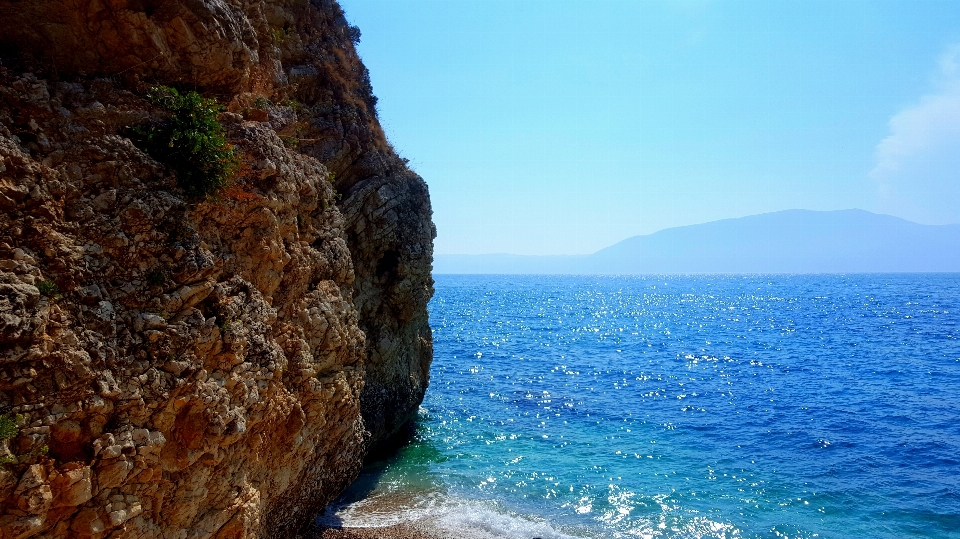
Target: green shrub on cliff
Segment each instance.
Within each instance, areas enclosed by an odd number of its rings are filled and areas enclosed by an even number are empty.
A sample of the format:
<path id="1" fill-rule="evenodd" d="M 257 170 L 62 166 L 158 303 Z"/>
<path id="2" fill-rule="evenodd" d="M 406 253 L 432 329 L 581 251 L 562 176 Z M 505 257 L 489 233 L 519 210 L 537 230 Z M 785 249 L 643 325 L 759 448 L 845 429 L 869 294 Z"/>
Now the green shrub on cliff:
<path id="1" fill-rule="evenodd" d="M 22 419 L 22 415 L 15 415 L 11 416 L 7 415 L 0 415 L 0 441 L 15 437 L 19 430 L 19 424 Z"/>
<path id="2" fill-rule="evenodd" d="M 191 197 L 202 197 L 212 193 L 225 185 L 236 170 L 239 160 L 233 147 L 226 140 L 223 128 L 216 118 L 224 108 L 213 99 L 205 98 L 193 91 L 182 94 L 172 87 L 158 86 L 150 90 L 149 97 L 153 103 L 171 112 L 169 119 L 134 129 L 139 146 L 157 160 L 166 164 L 176 171 L 179 186 Z"/>
<path id="3" fill-rule="evenodd" d="M 36 287 L 42 295 L 53 298 L 59 295 L 59 291 L 58 287 L 54 281 L 47 280 L 36 283 Z"/>

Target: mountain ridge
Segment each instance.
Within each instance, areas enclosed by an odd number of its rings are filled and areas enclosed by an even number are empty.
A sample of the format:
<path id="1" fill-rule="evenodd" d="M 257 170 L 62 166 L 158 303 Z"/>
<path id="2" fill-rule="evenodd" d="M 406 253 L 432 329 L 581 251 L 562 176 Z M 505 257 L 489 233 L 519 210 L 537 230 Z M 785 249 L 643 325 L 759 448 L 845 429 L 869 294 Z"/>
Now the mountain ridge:
<path id="1" fill-rule="evenodd" d="M 680 273 L 829 273 L 950 272 L 960 271 L 960 224 L 924 225 L 893 216 L 857 209 L 822 211 L 793 209 L 670 228 L 645 235 L 633 236 L 589 255 L 436 255 L 435 273 L 632 274 Z"/>

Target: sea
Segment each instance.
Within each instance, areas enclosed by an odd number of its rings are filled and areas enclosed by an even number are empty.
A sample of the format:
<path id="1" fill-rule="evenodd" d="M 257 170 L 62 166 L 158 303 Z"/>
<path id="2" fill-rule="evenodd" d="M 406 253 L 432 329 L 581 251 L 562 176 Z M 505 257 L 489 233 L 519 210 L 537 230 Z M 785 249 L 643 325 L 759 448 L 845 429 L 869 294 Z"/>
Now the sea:
<path id="1" fill-rule="evenodd" d="M 429 307 L 435 351 L 430 384 L 410 442 L 393 457 L 367 466 L 354 486 L 318 518 L 321 523 L 365 527 L 424 521 L 456 538 L 960 538 L 960 274 L 867 274 L 855 275 L 554 276 L 436 275 L 436 293 Z"/>

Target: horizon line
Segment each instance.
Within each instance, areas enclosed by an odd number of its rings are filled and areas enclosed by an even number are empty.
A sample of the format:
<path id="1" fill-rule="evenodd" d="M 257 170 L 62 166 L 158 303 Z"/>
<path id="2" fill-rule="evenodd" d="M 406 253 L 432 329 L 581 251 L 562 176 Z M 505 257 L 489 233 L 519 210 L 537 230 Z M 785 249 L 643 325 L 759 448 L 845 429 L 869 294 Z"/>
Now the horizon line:
<path id="1" fill-rule="evenodd" d="M 625 237 L 609 245 L 591 253 L 569 254 L 523 254 L 500 252 L 476 253 L 434 253 L 434 256 L 507 256 L 530 257 L 585 257 L 594 255 L 603 250 L 633 238 L 651 236 L 667 230 L 671 230 L 704 225 L 714 223 L 789 212 L 830 213 L 849 212 L 854 211 L 867 213 L 873 215 L 897 219 L 920 226 L 953 226 L 960 225 L 960 223 L 930 224 L 919 223 L 899 216 L 871 211 L 860 208 L 851 208 L 831 210 L 813 210 L 798 208 L 792 208 L 734 217 L 730 217 L 702 222 L 663 228 L 646 234 L 636 234 Z"/>

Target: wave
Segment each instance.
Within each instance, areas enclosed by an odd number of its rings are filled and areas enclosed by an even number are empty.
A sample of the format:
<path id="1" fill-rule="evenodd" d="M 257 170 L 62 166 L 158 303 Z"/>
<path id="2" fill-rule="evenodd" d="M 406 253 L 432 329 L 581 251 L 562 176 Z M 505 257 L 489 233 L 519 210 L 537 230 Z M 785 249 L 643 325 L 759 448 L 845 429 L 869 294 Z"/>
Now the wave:
<path id="1" fill-rule="evenodd" d="M 544 520 L 503 510 L 494 503 L 447 496 L 439 493 L 423 493 L 413 495 L 390 492 L 373 495 L 365 499 L 348 503 L 331 505 L 324 514 L 317 517 L 316 524 L 326 526 L 339 526 L 351 528 L 379 528 L 414 522 L 422 526 L 433 528 L 442 535 L 455 536 L 461 539 L 511 539 L 518 538 L 563 539 L 585 539 L 599 536 L 593 533 L 586 532 L 574 534 L 559 530 Z"/>
<path id="2" fill-rule="evenodd" d="M 436 531 L 437 535 L 462 539 L 594 539 L 598 538 L 635 539 L 738 539 L 742 537 L 740 530 L 730 524 L 715 521 L 702 516 L 678 520 L 665 514 L 635 523 L 626 530 L 596 529 L 575 529 L 559 528 L 542 518 L 510 511 L 494 501 L 467 499 L 436 492 L 414 494 L 392 491 L 373 494 L 361 500 L 332 505 L 316 521 L 318 525 L 353 528 L 381 528 L 410 523 Z"/>

